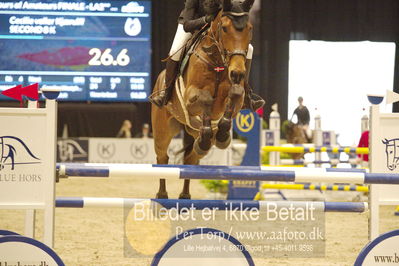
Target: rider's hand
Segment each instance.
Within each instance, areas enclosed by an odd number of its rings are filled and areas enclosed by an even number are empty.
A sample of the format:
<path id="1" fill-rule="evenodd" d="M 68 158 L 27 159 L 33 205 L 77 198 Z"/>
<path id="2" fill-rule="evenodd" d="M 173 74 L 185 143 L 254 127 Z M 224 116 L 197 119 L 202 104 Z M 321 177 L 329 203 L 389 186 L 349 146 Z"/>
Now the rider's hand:
<path id="1" fill-rule="evenodd" d="M 215 16 L 213 15 L 206 15 L 205 17 L 205 21 L 206 23 L 210 23 L 214 20 Z"/>

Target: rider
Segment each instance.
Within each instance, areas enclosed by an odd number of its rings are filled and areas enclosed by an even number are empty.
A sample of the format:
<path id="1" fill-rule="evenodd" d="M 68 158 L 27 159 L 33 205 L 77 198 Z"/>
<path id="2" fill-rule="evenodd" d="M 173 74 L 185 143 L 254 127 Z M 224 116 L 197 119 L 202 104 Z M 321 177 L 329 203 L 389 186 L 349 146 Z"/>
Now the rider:
<path id="1" fill-rule="evenodd" d="M 298 97 L 298 107 L 294 110 L 293 117 L 296 116 L 297 118 L 297 124 L 301 126 L 302 126 L 303 129 L 307 137 L 309 138 L 311 134 L 309 126 L 310 118 L 309 110 L 308 109 L 303 103 L 303 97 L 299 96 L 301 97 Z"/>
<path id="2" fill-rule="evenodd" d="M 296 115 L 298 120 L 297 124 L 304 126 L 309 126 L 310 118 L 310 116 L 308 108 L 304 105 L 303 104 L 303 97 L 299 96 L 301 97 L 298 97 L 298 106 L 294 111 L 293 116 Z"/>
<path id="3" fill-rule="evenodd" d="M 159 107 L 166 105 L 170 98 L 174 87 L 175 80 L 178 74 L 179 61 L 181 56 L 182 48 L 191 37 L 193 32 L 200 29 L 205 25 L 211 22 L 215 17 L 221 8 L 221 0 L 185 0 L 185 6 L 179 17 L 177 30 L 174 39 L 166 64 L 165 86 L 164 89 L 159 92 L 159 94 L 150 96 L 150 100 Z M 247 72 L 245 76 L 245 84 L 246 98 L 243 105 L 255 111 L 264 105 L 264 100 L 259 96 L 253 93 L 248 83 L 249 74 L 252 58 L 253 47 L 249 44 L 246 66 Z"/>

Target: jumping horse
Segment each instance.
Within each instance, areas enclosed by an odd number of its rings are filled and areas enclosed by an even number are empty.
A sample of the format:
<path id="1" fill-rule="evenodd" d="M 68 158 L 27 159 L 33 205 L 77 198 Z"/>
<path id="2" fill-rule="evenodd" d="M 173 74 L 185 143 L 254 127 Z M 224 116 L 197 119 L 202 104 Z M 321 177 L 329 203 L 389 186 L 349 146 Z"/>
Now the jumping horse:
<path id="1" fill-rule="evenodd" d="M 296 124 L 291 121 L 289 121 L 287 126 L 286 135 L 287 139 L 287 143 L 298 144 L 311 143 L 312 139 L 308 137 L 303 126 L 298 124 Z M 303 158 L 304 154 L 305 153 L 292 153 L 291 155 L 293 159 L 299 159 Z"/>
<path id="2" fill-rule="evenodd" d="M 231 141 L 230 131 L 233 119 L 242 107 L 244 99 L 244 82 L 246 71 L 245 63 L 248 49 L 252 36 L 252 26 L 249 20 L 249 11 L 253 4 L 254 0 L 237 1 L 223 0 L 223 7 L 202 37 L 192 52 L 185 70 L 177 80 L 174 92 L 166 107 L 160 108 L 153 104 L 151 110 L 154 144 L 158 164 L 168 164 L 169 158 L 167 152 L 171 139 L 184 129 L 184 155 L 183 164 L 198 165 L 200 159 L 206 155 L 214 144 L 221 149 L 227 148 Z M 155 94 L 164 88 L 165 70 L 158 77 L 153 90 Z M 165 179 L 160 179 L 160 186 L 156 198 L 168 198 Z M 190 180 L 186 179 L 182 190 L 179 199 L 191 199 L 189 190 Z"/>

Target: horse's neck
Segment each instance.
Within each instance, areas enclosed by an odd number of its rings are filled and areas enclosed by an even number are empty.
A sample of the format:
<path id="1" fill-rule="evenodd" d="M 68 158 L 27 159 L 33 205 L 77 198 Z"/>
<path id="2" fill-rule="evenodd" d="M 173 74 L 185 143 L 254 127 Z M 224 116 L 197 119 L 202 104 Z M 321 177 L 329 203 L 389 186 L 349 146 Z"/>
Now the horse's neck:
<path id="1" fill-rule="evenodd" d="M 212 23 L 208 29 L 206 34 L 204 38 L 201 41 L 197 49 L 201 49 L 209 47 L 210 48 L 209 53 L 204 50 L 203 51 L 207 53 L 207 57 L 208 55 L 212 60 L 217 61 L 223 60 L 222 57 L 221 52 L 218 41 L 219 37 L 219 25 L 221 17 L 220 13 Z M 223 62 L 218 62 L 219 64 Z"/>
<path id="2" fill-rule="evenodd" d="M 197 47 L 197 52 L 201 53 L 203 52 L 205 53 L 207 57 L 213 61 L 220 61 L 221 57 L 220 52 L 218 45 L 219 45 L 216 40 L 212 32 L 212 28 L 210 28 L 205 36 L 201 41 Z"/>

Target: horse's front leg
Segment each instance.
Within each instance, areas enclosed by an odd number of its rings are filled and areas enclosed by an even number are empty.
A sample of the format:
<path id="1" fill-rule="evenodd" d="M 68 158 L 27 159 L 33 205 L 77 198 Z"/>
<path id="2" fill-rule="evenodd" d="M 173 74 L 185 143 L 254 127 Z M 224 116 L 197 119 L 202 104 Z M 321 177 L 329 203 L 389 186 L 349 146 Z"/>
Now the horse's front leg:
<path id="1" fill-rule="evenodd" d="M 230 132 L 232 124 L 232 120 L 233 114 L 239 110 L 240 102 L 242 103 L 242 98 L 244 94 L 244 89 L 242 86 L 234 84 L 232 87 L 229 94 L 229 98 L 227 107 L 223 116 L 220 120 L 218 124 L 218 130 L 216 134 L 216 142 L 215 144 L 218 148 L 223 149 L 227 148 L 230 144 L 231 140 L 231 136 Z"/>
<path id="2" fill-rule="evenodd" d="M 211 122 L 211 115 L 213 102 L 214 100 L 211 94 L 208 90 L 191 88 L 190 96 L 188 99 L 187 109 L 188 109 L 190 113 L 202 116 L 202 124 L 199 130 L 199 134 L 198 138 L 194 141 L 194 150 L 201 158 L 207 154 L 210 149 L 212 145 L 212 138 L 213 136 Z"/>

